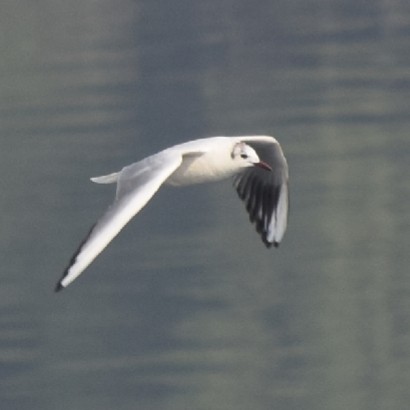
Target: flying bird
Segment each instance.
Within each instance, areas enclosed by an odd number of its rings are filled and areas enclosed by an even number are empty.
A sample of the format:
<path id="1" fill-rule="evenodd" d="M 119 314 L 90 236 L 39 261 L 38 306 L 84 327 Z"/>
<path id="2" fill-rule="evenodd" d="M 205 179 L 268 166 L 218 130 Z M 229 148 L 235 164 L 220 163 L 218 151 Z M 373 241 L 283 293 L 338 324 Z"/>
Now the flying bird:
<path id="1" fill-rule="evenodd" d="M 117 183 L 115 200 L 105 213 L 93 226 L 72 257 L 55 289 L 57 291 L 64 289 L 82 273 L 131 219 L 143 208 L 163 184 L 181 186 L 216 181 L 232 177 L 234 186 L 239 196 L 244 202 L 251 221 L 267 247 L 278 246 L 286 232 L 288 209 L 288 165 L 282 150 L 276 139 L 270 136 L 247 136 L 225 137 L 221 136 L 195 140 L 173 146 L 125 167 L 121 171 L 102 176 L 91 178 L 93 182 L 101 184 Z"/>

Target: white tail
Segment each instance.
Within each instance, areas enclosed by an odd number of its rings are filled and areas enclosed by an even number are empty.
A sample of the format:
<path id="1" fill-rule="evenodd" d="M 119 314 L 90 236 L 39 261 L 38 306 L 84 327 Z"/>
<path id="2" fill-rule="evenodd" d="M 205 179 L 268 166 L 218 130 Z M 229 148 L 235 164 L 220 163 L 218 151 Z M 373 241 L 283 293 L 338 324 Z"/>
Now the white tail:
<path id="1" fill-rule="evenodd" d="M 97 177 L 94 177 L 90 178 L 92 182 L 101 184 L 105 184 L 116 183 L 118 179 L 119 172 L 115 172 L 108 175 L 101 176 Z"/>

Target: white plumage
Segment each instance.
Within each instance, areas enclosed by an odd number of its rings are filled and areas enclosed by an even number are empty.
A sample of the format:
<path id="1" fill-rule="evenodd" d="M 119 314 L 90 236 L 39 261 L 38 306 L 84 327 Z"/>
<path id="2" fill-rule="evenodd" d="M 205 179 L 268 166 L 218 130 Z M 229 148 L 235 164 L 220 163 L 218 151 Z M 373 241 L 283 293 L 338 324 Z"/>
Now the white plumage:
<path id="1" fill-rule="evenodd" d="M 250 220 L 252 221 L 266 246 L 278 246 L 286 230 L 288 209 L 288 166 L 279 143 L 271 136 L 240 136 L 238 137 L 214 137 L 196 140 L 177 145 L 150 156 L 140 161 L 125 167 L 121 171 L 90 179 L 95 183 L 117 183 L 116 197 L 114 202 L 92 228 L 73 256 L 61 279 L 56 286 L 57 291 L 63 289 L 79 276 L 129 221 L 135 215 L 145 206 L 162 184 L 180 186 L 215 181 L 234 176 L 234 185 L 241 199 L 245 202 Z"/>

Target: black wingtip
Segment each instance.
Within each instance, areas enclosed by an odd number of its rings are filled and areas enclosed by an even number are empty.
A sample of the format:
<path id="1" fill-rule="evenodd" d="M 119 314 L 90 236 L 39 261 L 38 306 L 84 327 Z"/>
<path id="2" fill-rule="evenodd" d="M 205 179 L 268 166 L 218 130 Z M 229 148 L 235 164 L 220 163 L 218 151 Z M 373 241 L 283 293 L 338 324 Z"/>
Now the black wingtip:
<path id="1" fill-rule="evenodd" d="M 274 248 L 278 248 L 280 244 L 281 243 L 276 241 L 272 242 L 269 242 L 266 238 L 262 237 L 262 240 L 265 245 L 268 249 L 272 247 L 273 246 Z"/>
<path id="2" fill-rule="evenodd" d="M 59 292 L 65 288 L 61 283 L 62 282 L 58 282 L 55 288 L 55 292 Z"/>

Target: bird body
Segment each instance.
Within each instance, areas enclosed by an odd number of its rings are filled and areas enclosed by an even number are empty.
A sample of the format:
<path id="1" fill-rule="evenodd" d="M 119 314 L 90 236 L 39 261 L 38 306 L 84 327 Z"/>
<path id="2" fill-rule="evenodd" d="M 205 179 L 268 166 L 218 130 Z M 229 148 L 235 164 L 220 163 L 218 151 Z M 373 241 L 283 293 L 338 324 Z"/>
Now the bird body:
<path id="1" fill-rule="evenodd" d="M 232 152 L 234 146 L 237 142 L 231 138 L 227 137 L 215 137 L 211 138 L 201 139 L 181 144 L 167 150 L 173 152 L 177 151 L 182 153 L 183 160 L 181 164 L 169 177 L 164 183 L 176 186 L 183 186 L 207 182 L 217 181 L 231 177 L 238 171 L 238 164 L 232 158 L 226 162 L 227 152 Z"/>
<path id="2" fill-rule="evenodd" d="M 286 160 L 279 144 L 272 136 L 244 136 L 242 137 L 214 137 L 195 140 L 173 146 L 123 168 L 121 171 L 102 176 L 91 178 L 93 182 L 105 184 L 110 183 L 117 183 L 116 199 L 103 216 L 91 229 L 89 233 L 71 259 L 69 264 L 55 290 L 64 288 L 83 272 L 96 257 L 120 231 L 130 219 L 142 209 L 162 184 L 181 186 L 216 181 L 234 176 L 234 184 L 240 197 L 245 201 L 251 222 L 255 222 L 257 230 L 261 235 L 263 241 L 267 246 L 278 245 L 286 231 L 288 204 L 288 169 Z"/>

